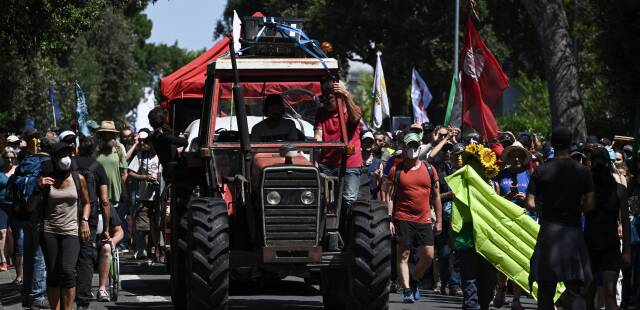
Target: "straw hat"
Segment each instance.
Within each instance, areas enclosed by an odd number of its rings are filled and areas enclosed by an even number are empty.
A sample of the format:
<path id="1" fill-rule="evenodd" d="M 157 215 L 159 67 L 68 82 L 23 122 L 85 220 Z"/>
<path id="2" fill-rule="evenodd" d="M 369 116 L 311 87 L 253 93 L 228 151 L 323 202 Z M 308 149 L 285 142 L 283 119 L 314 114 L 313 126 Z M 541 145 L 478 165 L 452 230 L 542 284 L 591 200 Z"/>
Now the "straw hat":
<path id="1" fill-rule="evenodd" d="M 522 165 L 524 167 L 528 166 L 532 159 L 531 153 L 523 147 L 517 140 L 514 144 L 508 147 L 503 150 L 501 158 L 504 163 L 508 163 L 508 158 L 513 155 L 520 156 Z"/>
<path id="2" fill-rule="evenodd" d="M 112 121 L 102 121 L 101 124 L 100 128 L 96 131 L 99 132 L 109 132 L 116 133 L 120 132 L 116 129 L 115 123 Z"/>

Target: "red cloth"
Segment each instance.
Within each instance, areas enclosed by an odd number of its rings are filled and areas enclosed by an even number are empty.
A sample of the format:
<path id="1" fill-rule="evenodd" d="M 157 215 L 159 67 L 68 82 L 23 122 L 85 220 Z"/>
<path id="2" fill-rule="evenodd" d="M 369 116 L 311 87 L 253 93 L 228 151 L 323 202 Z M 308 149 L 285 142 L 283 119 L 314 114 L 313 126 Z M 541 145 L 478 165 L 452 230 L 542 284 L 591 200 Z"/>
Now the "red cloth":
<path id="1" fill-rule="evenodd" d="M 317 114 L 315 128 L 322 129 L 323 134 L 322 137 L 322 142 L 336 142 L 341 141 L 341 130 L 340 130 L 338 114 L 328 112 L 324 109 L 320 109 Z M 346 123 L 348 144 L 354 146 L 355 153 L 347 157 L 346 168 L 360 168 L 363 164 L 363 160 L 361 152 L 361 142 L 360 138 L 361 132 L 361 126 L 360 122 L 353 124 L 349 123 L 347 114 L 345 110 L 344 116 L 344 120 Z M 341 162 L 342 152 L 344 151 L 337 149 L 323 149 L 320 156 L 320 163 L 330 167 L 337 167 Z M 360 110 L 360 108 L 356 105 L 356 109 Z"/>
<path id="2" fill-rule="evenodd" d="M 462 107 L 464 125 L 476 129 L 486 142 L 494 141 L 498 134 L 498 127 L 495 119 L 492 110 L 496 108 L 504 90 L 509 86 L 509 80 L 501 68 L 491 51 L 487 48 L 472 22 L 471 17 L 467 18 L 467 32 L 465 38 L 465 45 L 462 51 L 461 58 L 463 61 L 461 86 L 463 97 L 463 109 Z"/>
<path id="3" fill-rule="evenodd" d="M 430 200 L 430 195 L 432 187 L 431 180 L 427 167 L 420 161 L 420 167 L 414 171 L 409 168 L 403 169 L 400 173 L 396 186 L 397 190 L 397 197 L 394 204 L 395 212 L 395 219 L 418 223 L 428 224 L 432 223 Z M 388 182 L 393 182 L 398 167 L 396 164 L 390 171 L 388 178 Z M 439 180 L 436 169 L 432 169 L 435 181 Z"/>

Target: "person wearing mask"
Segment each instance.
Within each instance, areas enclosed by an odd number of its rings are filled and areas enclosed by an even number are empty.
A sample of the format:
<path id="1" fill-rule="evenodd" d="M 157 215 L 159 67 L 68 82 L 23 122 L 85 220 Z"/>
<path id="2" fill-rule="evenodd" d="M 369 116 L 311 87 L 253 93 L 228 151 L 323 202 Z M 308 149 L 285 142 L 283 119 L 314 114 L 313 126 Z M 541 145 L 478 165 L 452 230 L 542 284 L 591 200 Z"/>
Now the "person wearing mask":
<path id="1" fill-rule="evenodd" d="M 16 168 L 15 173 L 9 178 L 9 184 L 13 209 L 17 224 L 13 224 L 12 231 L 15 236 L 17 248 L 16 255 L 23 254 L 23 282 L 21 290 L 23 308 L 49 309 L 49 303 L 46 297 L 46 274 L 45 261 L 40 244 L 40 238 L 43 228 L 41 220 L 41 208 L 37 208 L 32 212 L 27 211 L 27 204 L 36 188 L 38 177 L 42 175 L 49 175 L 53 169 L 49 154 L 53 145 L 59 142 L 58 136 L 53 133 L 48 133 L 40 140 L 39 134 L 34 128 L 26 128 L 22 136 L 28 144 L 21 153 L 25 157 Z"/>
<path id="2" fill-rule="evenodd" d="M 103 121 L 100 128 L 96 131 L 96 135 L 100 144 L 96 158 L 96 161 L 102 166 L 106 173 L 108 182 L 108 189 L 110 202 L 118 212 L 119 217 L 126 220 L 128 212 L 129 214 L 127 199 L 126 190 L 123 191 L 123 187 L 126 183 L 127 179 L 127 169 L 126 155 L 116 140 L 119 132 L 116 127 L 113 121 Z M 123 224 L 123 229 L 127 235 L 128 228 L 126 224 Z"/>
<path id="3" fill-rule="evenodd" d="M 83 175 L 87 183 L 87 190 L 89 195 L 91 210 L 89 218 L 90 235 L 88 241 L 80 240 L 81 247 L 78 259 L 77 268 L 77 283 L 76 302 L 79 309 L 88 309 L 93 298 L 91 291 L 94 264 L 96 257 L 95 253 L 96 233 L 99 223 L 99 214 L 102 213 L 102 218 L 107 220 L 102 220 L 102 233 L 99 240 L 106 240 L 110 238 L 108 227 L 110 222 L 112 208 L 109 200 L 108 187 L 108 179 L 105 170 L 95 159 L 95 152 L 96 146 L 95 139 L 90 137 L 86 138 L 83 137 L 80 141 L 78 152 L 78 156 L 73 157 L 73 169 Z"/>
<path id="4" fill-rule="evenodd" d="M 390 225 L 390 232 L 395 236 L 397 243 L 397 263 L 398 273 L 403 289 L 403 302 L 412 303 L 420 299 L 418 284 L 420 280 L 433 261 L 434 255 L 434 236 L 440 234 L 442 230 L 442 214 L 437 171 L 427 163 L 418 159 L 418 151 L 422 138 L 420 134 L 410 132 L 404 135 L 403 162 L 392 168 L 387 179 L 390 191 L 388 195 L 392 198 L 388 204 L 389 217 L 393 219 Z M 409 274 L 409 259 L 412 247 L 417 248 L 420 258 L 413 272 Z M 431 216 L 432 208 L 431 203 L 436 215 L 434 224 Z"/>
<path id="5" fill-rule="evenodd" d="M 527 169 L 531 160 L 531 156 L 529 152 L 521 146 L 519 142 L 515 142 L 510 146 L 506 147 L 502 153 L 502 161 L 505 165 L 503 170 L 496 178 L 498 185 L 498 194 L 515 204 L 525 209 L 527 208 L 525 201 L 527 189 L 529 184 L 530 177 Z M 493 306 L 499 308 L 503 306 L 505 302 L 505 295 L 507 287 L 507 278 L 503 273 L 498 273 L 498 284 L 495 297 L 493 301 Z M 511 310 L 517 310 L 524 309 L 520 301 L 522 290 L 519 286 L 514 285 L 513 290 L 513 299 L 511 305 Z M 529 209 L 529 215 L 535 220 L 537 216 Z"/>
<path id="6" fill-rule="evenodd" d="M 629 265 L 631 260 L 629 240 L 630 241 L 629 211 L 627 207 L 627 194 L 625 186 L 616 181 L 612 173 L 613 169 L 608 150 L 602 147 L 594 150 L 591 155 L 591 169 L 595 192 L 595 208 L 586 214 L 585 237 L 591 261 L 591 268 L 594 275 L 601 279 L 604 292 L 605 310 L 618 309 L 616 297 L 616 285 L 622 265 Z M 595 309 L 594 301 L 596 293 L 596 281 L 593 281 L 589 287 L 587 297 L 587 309 Z M 619 225 L 623 233 L 623 252 L 620 251 Z"/>
<path id="7" fill-rule="evenodd" d="M 263 113 L 266 118 L 255 125 L 251 130 L 250 141 L 255 142 L 293 141 L 298 141 L 298 131 L 296 128 L 295 124 L 292 120 L 283 118 L 284 114 L 284 100 L 280 94 L 269 94 L 264 101 L 264 109 Z"/>
<path id="8" fill-rule="evenodd" d="M 363 164 L 362 154 L 359 150 L 361 149 L 361 127 L 360 122 L 362 114 L 360 107 L 354 102 L 351 95 L 343 84 L 339 82 L 324 81 L 322 85 L 323 99 L 325 104 L 323 108 L 319 109 L 317 113 L 314 134 L 316 141 L 321 142 L 335 142 L 343 140 L 343 136 L 341 131 L 338 113 L 343 113 L 346 130 L 346 137 L 347 141 L 342 141 L 347 144 L 346 169 L 344 179 L 343 199 L 347 209 L 357 200 L 359 190 L 361 170 L 360 169 Z M 339 172 L 340 167 L 343 157 L 343 150 L 333 149 L 323 149 L 320 155 L 318 165 L 321 171 L 328 176 L 337 176 Z M 338 101 L 343 102 L 344 111 L 338 111 Z"/>
<path id="9" fill-rule="evenodd" d="M 530 284 L 538 282 L 538 309 L 545 310 L 554 309 L 554 297 L 558 283 L 563 282 L 566 288 L 565 293 L 570 303 L 570 309 L 586 309 L 584 290 L 592 280 L 592 274 L 588 250 L 584 240 L 584 235 L 581 229 L 581 212 L 589 213 L 594 207 L 594 186 L 590 170 L 572 159 L 569 154 L 573 136 L 569 128 L 559 127 L 552 130 L 551 141 L 555 154 L 553 161 L 543 164 L 532 174 L 527 191 L 526 203 L 529 209 L 535 209 L 539 216 L 540 230 L 530 263 Z"/>
<path id="10" fill-rule="evenodd" d="M 128 168 L 131 179 L 138 181 L 138 189 L 136 198 L 135 229 L 137 233 L 140 233 L 143 240 L 142 250 L 138 244 L 136 251 L 136 258 L 142 257 L 147 258 L 147 263 L 152 264 L 151 256 L 158 260 L 159 255 L 153 255 L 151 251 L 152 246 L 156 246 L 157 251 L 160 239 L 159 222 L 159 197 L 161 193 L 161 180 L 162 166 L 151 142 L 150 136 L 148 131 L 141 131 L 138 136 L 140 149 L 131 162 Z"/>
<path id="11" fill-rule="evenodd" d="M 2 154 L 2 169 L 0 172 L 0 272 L 8 270 L 8 258 L 6 254 L 5 249 L 7 238 L 7 230 L 12 222 L 11 217 L 11 213 L 12 205 L 10 201 L 8 201 L 6 196 L 8 181 L 15 171 L 16 154 L 10 147 L 6 147 Z M 21 264 L 22 256 L 19 258 L 19 266 L 16 267 L 16 279 L 22 279 L 22 268 Z"/>
<path id="12" fill-rule="evenodd" d="M 371 199 L 380 200 L 380 186 L 382 174 L 382 167 L 381 154 L 382 152 L 378 144 L 374 142 L 374 136 L 371 132 L 367 132 L 362 135 L 362 156 L 364 161 L 363 172 L 366 174 L 367 178 L 366 182 L 370 191 Z"/>
<path id="13" fill-rule="evenodd" d="M 79 237 L 87 242 L 90 233 L 89 224 L 90 206 L 86 180 L 83 176 L 71 170 L 73 147 L 61 142 L 54 145 L 51 152 L 51 159 L 53 167 L 52 173 L 42 175 L 38 181 L 38 187 L 29 201 L 28 206 L 29 210 L 43 208 L 43 232 L 41 242 L 45 259 L 47 272 L 47 291 L 50 305 L 54 309 L 72 310 L 75 302 L 76 289 L 76 267 L 80 249 Z M 80 220 L 77 215 L 81 214 Z"/>

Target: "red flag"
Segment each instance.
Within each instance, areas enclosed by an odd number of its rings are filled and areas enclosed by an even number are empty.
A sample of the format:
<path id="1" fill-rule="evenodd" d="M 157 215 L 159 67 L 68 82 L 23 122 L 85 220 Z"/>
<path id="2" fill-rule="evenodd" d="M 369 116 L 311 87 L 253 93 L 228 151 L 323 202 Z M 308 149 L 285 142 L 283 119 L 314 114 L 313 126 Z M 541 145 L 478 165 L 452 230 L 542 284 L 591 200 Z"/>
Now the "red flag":
<path id="1" fill-rule="evenodd" d="M 460 56 L 463 61 L 461 86 L 463 97 L 463 116 L 464 126 L 476 129 L 486 141 L 490 141 L 497 137 L 498 129 L 492 110 L 496 108 L 504 90 L 509 86 L 509 80 L 501 68 L 491 51 L 487 48 L 472 22 L 471 17 L 467 18 L 467 32 L 465 38 L 465 45 Z"/>

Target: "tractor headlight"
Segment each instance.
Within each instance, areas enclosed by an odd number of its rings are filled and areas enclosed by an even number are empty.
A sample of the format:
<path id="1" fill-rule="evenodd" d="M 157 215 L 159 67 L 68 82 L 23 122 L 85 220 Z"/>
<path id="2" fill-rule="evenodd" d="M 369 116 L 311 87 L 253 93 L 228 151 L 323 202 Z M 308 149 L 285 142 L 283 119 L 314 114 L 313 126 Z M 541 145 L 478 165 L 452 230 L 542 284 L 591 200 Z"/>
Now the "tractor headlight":
<path id="1" fill-rule="evenodd" d="M 304 191 L 301 195 L 301 202 L 306 205 L 308 205 L 312 204 L 315 200 L 315 196 L 313 192 L 311 191 Z"/>
<path id="2" fill-rule="evenodd" d="M 275 191 L 270 191 L 272 192 L 267 193 L 266 198 L 267 203 L 271 205 L 276 205 L 280 203 L 281 201 L 281 197 L 279 193 Z"/>

